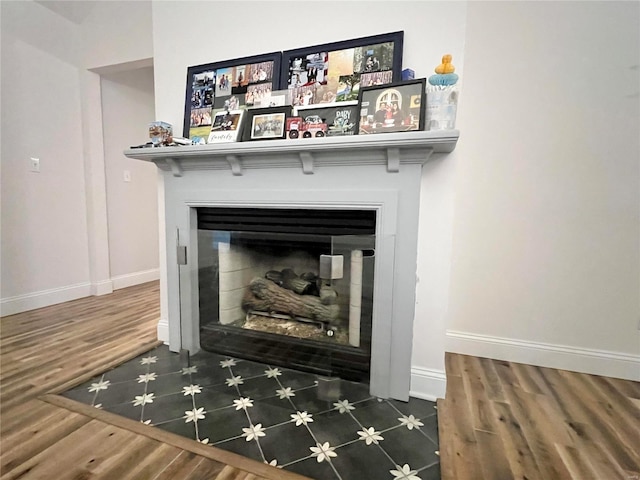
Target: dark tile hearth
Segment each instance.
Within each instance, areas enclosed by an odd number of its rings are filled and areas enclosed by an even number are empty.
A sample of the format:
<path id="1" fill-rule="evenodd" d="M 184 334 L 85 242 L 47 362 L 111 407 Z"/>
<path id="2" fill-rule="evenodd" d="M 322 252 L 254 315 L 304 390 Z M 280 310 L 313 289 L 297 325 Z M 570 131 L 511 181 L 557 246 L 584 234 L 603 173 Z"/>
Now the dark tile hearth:
<path id="1" fill-rule="evenodd" d="M 66 397 L 223 449 L 317 479 L 346 480 L 438 480 L 440 476 L 436 411 L 432 402 L 412 398 L 408 403 L 371 397 L 365 384 L 323 378 L 315 375 L 204 352 L 191 357 L 190 366 L 180 364 L 180 357 L 162 346 L 64 393 Z"/>

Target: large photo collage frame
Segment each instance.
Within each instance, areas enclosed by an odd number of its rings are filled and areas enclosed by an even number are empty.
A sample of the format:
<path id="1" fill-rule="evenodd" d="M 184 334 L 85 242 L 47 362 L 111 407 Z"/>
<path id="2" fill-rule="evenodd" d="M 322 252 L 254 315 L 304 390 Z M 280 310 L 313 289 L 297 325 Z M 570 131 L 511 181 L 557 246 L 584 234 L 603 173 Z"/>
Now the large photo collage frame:
<path id="1" fill-rule="evenodd" d="M 234 112 L 251 107 L 279 87 L 281 51 L 267 54 L 189 67 L 187 74 L 187 79 L 183 136 L 190 139 L 195 143 L 207 143 L 214 124 L 217 129 L 226 129 L 234 134 L 228 137 L 230 141 L 235 141 L 242 123 L 237 121 L 217 122 L 225 111 Z"/>

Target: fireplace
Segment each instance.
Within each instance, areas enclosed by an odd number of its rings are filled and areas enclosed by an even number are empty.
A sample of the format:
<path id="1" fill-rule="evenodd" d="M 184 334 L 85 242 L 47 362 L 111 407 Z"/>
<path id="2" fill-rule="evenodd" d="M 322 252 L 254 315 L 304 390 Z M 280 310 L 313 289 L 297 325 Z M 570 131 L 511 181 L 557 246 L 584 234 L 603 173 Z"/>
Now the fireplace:
<path id="1" fill-rule="evenodd" d="M 327 210 L 252 208 L 219 208 L 197 207 L 198 241 L 198 255 L 199 331 L 201 347 L 209 351 L 306 371 L 329 377 L 337 377 L 368 383 L 370 368 L 375 242 L 375 210 Z"/>
<path id="2" fill-rule="evenodd" d="M 127 157 L 154 162 L 162 172 L 161 203 L 165 204 L 163 242 L 167 259 L 161 277 L 162 318 L 159 325 L 159 337 L 168 341 L 171 351 L 211 349 L 249 358 L 261 358 L 270 355 L 268 362 L 291 361 L 288 365 L 313 371 L 322 376 L 369 379 L 370 392 L 378 397 L 405 400 L 409 397 L 415 304 L 418 224 L 422 167 L 432 154 L 451 152 L 457 140 L 458 131 L 390 133 L 382 135 L 326 138 L 301 141 L 276 140 L 264 142 L 162 148 L 124 151 Z M 285 308 L 272 302 L 265 306 L 245 301 L 248 294 L 274 286 L 290 293 L 296 289 L 337 313 L 336 320 Z M 276 218 L 303 212 L 292 224 L 301 227 L 302 220 L 364 214 L 364 218 L 347 220 L 347 225 L 368 224 L 365 231 L 319 231 L 258 228 L 249 217 Z M 203 228 L 205 212 L 238 214 L 245 210 L 251 214 L 240 222 Z M 324 294 L 336 295 L 336 304 L 322 303 L 320 289 L 324 287 Z M 360 298 L 359 315 L 350 315 L 352 300 Z M 227 270 L 226 262 L 234 256 L 240 263 Z M 288 328 L 297 332 L 291 336 L 277 331 Z M 282 287 L 293 278 L 298 286 Z M 351 280 L 362 275 L 361 286 Z M 352 273 L 361 264 L 361 273 Z"/>

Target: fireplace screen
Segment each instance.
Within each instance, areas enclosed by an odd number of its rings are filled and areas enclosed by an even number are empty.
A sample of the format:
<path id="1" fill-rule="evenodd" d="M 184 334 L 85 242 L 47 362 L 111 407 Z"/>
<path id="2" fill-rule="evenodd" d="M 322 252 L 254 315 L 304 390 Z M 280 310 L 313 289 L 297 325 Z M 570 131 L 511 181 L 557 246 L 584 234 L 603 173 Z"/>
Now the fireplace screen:
<path id="1" fill-rule="evenodd" d="M 200 341 L 202 348 L 224 354 L 360 381 L 368 380 L 370 359 L 375 241 L 375 211 L 228 209 L 202 208 L 198 212 L 198 266 Z"/>

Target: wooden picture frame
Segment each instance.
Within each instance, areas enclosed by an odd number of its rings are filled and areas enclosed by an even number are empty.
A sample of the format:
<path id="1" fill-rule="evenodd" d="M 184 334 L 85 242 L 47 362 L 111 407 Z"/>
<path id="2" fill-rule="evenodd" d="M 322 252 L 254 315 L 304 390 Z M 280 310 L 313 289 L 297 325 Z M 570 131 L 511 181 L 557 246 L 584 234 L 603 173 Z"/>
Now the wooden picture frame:
<path id="1" fill-rule="evenodd" d="M 354 135 L 358 132 L 357 128 L 358 122 L 359 106 L 357 101 L 340 102 L 299 107 L 294 108 L 294 115 L 301 118 L 301 138 L 306 138 L 313 135 L 308 135 L 305 137 L 304 133 L 311 132 L 312 128 L 308 128 L 314 124 L 321 124 L 325 125 L 323 130 L 328 137 Z"/>
<path id="2" fill-rule="evenodd" d="M 259 141 L 285 138 L 285 133 L 286 121 L 291 115 L 291 106 L 279 106 L 277 107 L 248 109 L 245 114 L 245 118 L 243 124 L 242 141 Z"/>
<path id="3" fill-rule="evenodd" d="M 281 66 L 281 52 L 271 53 L 188 67 L 187 73 L 184 122 L 183 127 L 183 136 L 197 143 L 206 143 L 216 114 L 223 111 L 244 109 L 251 105 L 250 99 L 258 95 L 262 95 L 278 89 Z"/>
<path id="4" fill-rule="evenodd" d="M 359 94 L 358 135 L 423 130 L 425 129 L 426 78 L 407 81 L 378 86 L 362 88 Z"/>
<path id="5" fill-rule="evenodd" d="M 404 31 L 394 32 L 284 51 L 282 57 L 280 79 L 280 88 L 292 90 L 292 105 L 303 106 L 354 100 L 358 99 L 358 92 L 361 76 L 366 75 L 367 84 L 397 82 L 401 80 Z"/>

